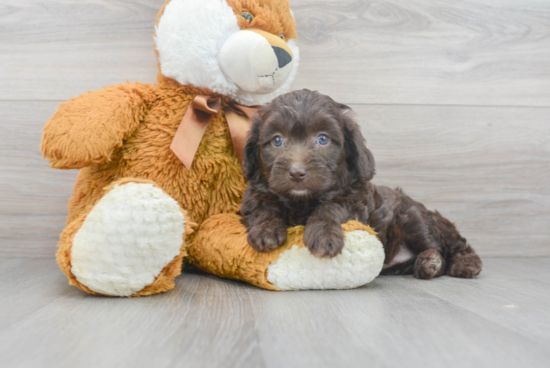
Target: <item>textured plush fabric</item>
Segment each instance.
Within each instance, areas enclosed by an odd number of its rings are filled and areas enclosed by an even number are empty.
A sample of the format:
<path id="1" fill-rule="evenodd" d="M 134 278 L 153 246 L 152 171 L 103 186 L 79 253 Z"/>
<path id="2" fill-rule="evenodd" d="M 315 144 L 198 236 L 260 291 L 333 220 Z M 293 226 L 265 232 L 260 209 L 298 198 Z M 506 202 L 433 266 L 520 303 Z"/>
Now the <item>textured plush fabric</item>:
<path id="1" fill-rule="evenodd" d="M 199 94 L 214 95 L 211 91 L 182 86 L 167 79 L 162 79 L 158 85 L 136 84 L 120 85 L 87 94 L 63 104 L 46 126 L 42 144 L 44 155 L 49 158 L 52 167 L 66 169 L 81 168 L 69 206 L 69 223 L 103 195 L 103 188 L 118 180 L 125 178 L 139 178 L 151 180 L 187 210 L 193 221 L 200 222 L 215 214 L 237 211 L 245 188 L 242 172 L 232 146 L 228 128 L 223 112 L 212 118 L 198 151 L 191 171 L 187 170 L 170 149 L 171 142 L 190 102 Z"/>
<path id="2" fill-rule="evenodd" d="M 89 206 L 86 210 L 81 213 L 77 218 L 70 222 L 61 235 L 61 239 L 58 245 L 57 260 L 60 268 L 69 280 L 70 284 L 75 286 L 82 290 L 92 294 L 105 295 L 92 290 L 78 281 L 76 277 L 72 272 L 72 247 L 74 238 L 77 233 L 82 227 L 87 218 L 88 213 L 95 207 Z M 164 268 L 152 283 L 131 296 L 143 296 L 155 294 L 171 290 L 174 286 L 174 280 L 181 272 L 183 259 L 186 255 L 187 240 L 197 225 L 186 220 L 188 217 L 186 212 L 181 210 L 185 222 L 185 232 L 182 238 L 182 246 L 178 255 L 169 263 Z M 113 183 L 104 189 L 102 194 L 108 194 L 116 185 L 124 185 L 128 183 L 153 184 L 153 182 L 147 180 L 133 179 L 125 179 Z"/>
<path id="3" fill-rule="evenodd" d="M 267 280 L 279 290 L 303 290 L 350 289 L 362 286 L 370 282 L 379 275 L 383 267 L 385 256 L 383 245 L 368 227 L 357 226 L 358 222 L 351 222 L 342 226 L 345 230 L 344 247 L 342 253 L 331 259 L 320 259 L 312 255 L 310 251 L 303 245 L 303 239 L 293 240 L 301 245 L 294 243 L 281 254 L 277 260 L 268 266 Z"/>
<path id="4" fill-rule="evenodd" d="M 73 239 L 71 271 L 79 282 L 99 293 L 107 295 L 128 296 L 135 294 L 154 282 L 164 267 L 179 255 L 184 244 L 185 218 L 178 203 L 160 189 L 149 183 L 140 183 L 130 182 L 123 185 L 116 185 L 96 204 Z"/>
<path id="5" fill-rule="evenodd" d="M 260 101 L 265 102 L 285 92 L 295 75 L 293 71 L 284 87 L 268 95 L 255 96 L 222 87 L 223 75 L 208 76 L 204 74 L 216 69 L 215 65 L 206 72 L 202 65 L 216 62 L 212 49 L 203 48 L 206 60 L 189 58 L 185 55 L 160 55 L 159 68 L 164 71 L 163 60 L 166 56 L 175 78 L 169 78 L 160 72 L 156 84 L 123 84 L 88 93 L 62 104 L 45 127 L 41 149 L 54 169 L 81 169 L 70 202 L 66 228 L 61 235 L 57 257 L 59 265 L 71 284 L 89 293 L 124 296 L 141 296 L 164 292 L 173 288 L 189 246 L 189 261 L 215 274 L 240 279 L 267 289 L 276 289 L 266 278 L 266 269 L 288 246 L 269 254 L 256 254 L 246 243 L 246 234 L 236 215 L 246 186 L 238 160 L 234 152 L 223 108 L 236 102 L 251 104 Z M 234 30 L 258 29 L 283 37 L 288 43 L 297 64 L 296 29 L 287 0 L 227 0 L 223 14 L 233 17 L 223 24 L 232 24 Z M 170 149 L 175 134 L 191 102 L 198 94 L 222 98 L 222 109 L 218 115 L 212 117 L 190 170 L 186 168 Z M 148 235 L 155 231 L 163 231 L 158 222 L 163 212 L 173 213 L 174 209 L 167 198 L 175 200 L 182 215 L 181 250 L 170 260 L 175 253 L 174 236 L 178 225 L 173 216 L 167 220 L 166 231 L 173 235 L 165 240 L 170 249 L 159 252 L 160 256 L 148 263 L 142 259 L 159 247 L 158 238 Z M 156 45 L 169 45 L 166 50 L 187 53 L 186 45 L 190 47 L 195 44 L 169 32 L 184 29 L 169 23 L 166 29 L 157 33 Z M 173 9 L 192 3 L 196 12 L 224 3 L 224 0 L 171 0 L 161 10 L 157 24 Z M 129 202 L 127 209 L 120 201 L 125 196 L 116 189 L 129 184 L 134 188 L 150 188 L 137 191 L 137 203 Z M 110 212 L 126 220 L 128 224 L 118 222 L 117 226 L 125 227 L 131 235 L 112 228 L 108 220 Z M 303 244 L 300 239 L 303 229 L 290 229 L 292 244 Z M 211 28 L 187 34 L 206 36 L 217 33 Z M 108 247 L 98 243 L 108 233 L 116 234 L 109 241 Z M 240 15 L 246 11 L 256 16 L 251 22 Z M 363 225 L 353 224 L 353 230 L 366 229 Z M 144 221 L 131 218 L 145 213 Z M 149 270 L 138 270 L 140 261 Z M 193 86 L 180 84 L 177 78 L 186 83 L 197 83 Z M 130 253 L 134 242 L 137 254 Z M 192 233 L 202 223 L 201 231 Z M 116 284 L 117 277 L 121 282 L 119 289 Z M 141 252 L 139 246 L 148 247 Z"/>
<path id="6" fill-rule="evenodd" d="M 282 290 L 325 289 L 337 288 L 341 289 L 357 287 L 372 281 L 381 271 L 384 259 L 384 253 L 380 242 L 371 228 L 357 221 L 350 221 L 342 226 L 347 239 L 345 244 L 351 249 L 345 249 L 344 254 L 332 259 L 321 259 L 311 256 L 305 247 L 303 241 L 304 226 L 288 228 L 288 240 L 282 247 L 270 253 L 260 253 L 251 248 L 247 242 L 246 228 L 240 222 L 241 217 L 233 213 L 214 216 L 203 223 L 192 245 L 188 248 L 190 261 L 204 271 L 223 277 L 245 281 L 267 290 L 279 290 L 274 283 Z M 298 249 L 300 254 L 297 258 L 293 252 Z M 267 273 L 273 267 L 273 276 Z"/>
<path id="7" fill-rule="evenodd" d="M 222 108 L 236 101 L 232 98 L 213 92 L 217 84 L 198 83 L 201 88 L 185 85 L 160 73 L 155 85 L 141 83 L 116 85 L 82 95 L 62 104 L 45 126 L 41 149 L 53 168 L 62 169 L 81 169 L 70 202 L 66 228 L 62 233 L 57 257 L 61 268 L 72 284 L 88 292 L 96 293 L 78 281 L 71 271 L 72 249 L 74 238 L 95 206 L 116 184 L 130 183 L 150 183 L 176 201 L 185 217 L 185 233 L 181 253 L 160 272 L 155 281 L 132 296 L 153 294 L 171 289 L 176 276 L 180 274 L 185 248 L 192 240 L 191 234 L 194 222 L 199 223 L 214 215 L 222 213 L 234 213 L 238 210 L 245 186 L 241 168 L 233 149 L 227 124 L 223 110 L 212 118 L 197 153 L 191 170 L 187 170 L 170 149 L 175 133 L 191 101 L 198 95 L 218 96 L 222 98 Z M 295 24 L 287 1 L 263 0 L 230 0 L 225 6 L 225 15 L 232 18 L 225 22 L 235 25 L 234 30 L 255 28 L 276 34 L 283 33 L 288 39 L 296 38 Z M 179 66 L 188 75 L 202 73 L 198 65 L 216 61 L 197 58 Z M 197 4 L 195 20 L 203 16 L 206 8 L 224 1 L 183 0 L 183 2 Z M 196 35 L 207 39 L 214 32 L 198 22 Z M 255 14 L 255 20 L 251 23 L 240 16 L 245 10 Z M 159 14 L 158 23 L 170 8 L 168 0 Z M 192 42 L 180 38 L 180 44 L 193 51 Z M 280 89 L 270 97 L 286 92 Z M 157 43 L 165 41 L 157 34 Z M 175 43 L 174 50 L 184 50 Z M 80 244 L 79 253 L 87 246 Z M 166 34 L 166 38 L 182 36 Z M 97 234 L 103 233 L 105 229 L 98 229 Z M 182 0 L 173 0 L 181 5 Z M 160 59 L 159 68 L 164 68 Z M 94 233 L 89 228 L 87 234 Z M 91 266 L 87 269 L 100 269 Z M 112 209 L 106 208 L 104 214 Z"/>
<path id="8" fill-rule="evenodd" d="M 245 187 L 240 166 L 234 152 L 223 112 L 212 119 L 200 146 L 191 171 L 187 170 L 170 149 L 170 144 L 190 102 L 197 94 L 214 94 L 209 91 L 195 89 L 191 87 L 183 87 L 167 79 L 162 79 L 157 86 L 141 84 L 117 86 L 84 95 L 60 106 L 53 119 L 47 123 L 42 146 L 45 156 L 49 158 L 52 166 L 58 168 L 83 168 L 79 174 L 69 206 L 69 215 L 67 221 L 69 232 L 73 237 L 83 222 L 83 218 L 105 193 L 104 188 L 115 182 L 129 178 L 136 178 L 149 180 L 177 201 L 188 213 L 191 221 L 201 222 L 212 215 L 237 212 Z M 70 244 L 65 244 L 62 239 L 63 246 L 59 253 L 70 252 Z M 69 262 L 61 267 L 71 267 Z M 77 282 L 71 274 L 72 282 Z"/>
<path id="9" fill-rule="evenodd" d="M 264 104 L 278 96 L 289 91 L 298 69 L 299 61 L 299 50 L 296 43 L 297 38 L 294 20 L 290 11 L 288 1 L 252 0 L 170 0 L 164 7 L 158 20 L 155 41 L 161 71 L 165 76 L 175 80 L 184 85 L 192 85 L 199 88 L 206 88 L 235 100 L 240 104 L 250 106 Z M 275 55 L 269 43 L 262 36 L 264 49 L 260 49 L 247 42 L 228 46 L 250 63 L 232 57 L 228 60 L 220 60 L 228 51 L 224 44 L 230 37 L 249 29 L 256 29 L 267 32 L 274 38 L 282 37 L 286 42 L 286 46 L 292 50 L 293 58 L 292 64 L 279 69 Z M 253 93 L 247 88 L 246 76 L 252 78 L 252 84 L 258 81 L 257 76 L 274 73 L 275 80 L 283 78 L 276 89 Z M 231 70 L 238 69 L 241 73 L 227 75 L 222 72 L 221 63 L 232 66 Z M 244 11 L 254 15 L 252 23 L 241 16 Z M 270 69 L 270 59 L 275 59 L 275 66 Z M 239 75 L 245 79 L 235 79 L 236 75 Z M 265 82 L 266 78 L 259 78 Z"/>

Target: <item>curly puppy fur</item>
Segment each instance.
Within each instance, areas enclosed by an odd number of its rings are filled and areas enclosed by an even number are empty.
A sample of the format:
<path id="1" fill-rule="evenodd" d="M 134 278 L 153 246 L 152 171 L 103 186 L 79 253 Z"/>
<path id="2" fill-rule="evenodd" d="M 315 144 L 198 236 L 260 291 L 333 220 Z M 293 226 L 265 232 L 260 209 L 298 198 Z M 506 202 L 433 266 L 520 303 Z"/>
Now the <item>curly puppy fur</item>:
<path id="1" fill-rule="evenodd" d="M 349 107 L 337 103 L 329 97 L 305 89 L 281 96 L 259 111 L 254 118 L 245 150 L 244 171 L 248 184 L 241 208 L 242 220 L 248 231 L 248 241 L 253 248 L 261 252 L 274 250 L 286 242 L 288 226 L 305 225 L 304 242 L 311 252 L 318 257 L 333 257 L 341 253 L 344 244 L 341 224 L 355 219 L 374 228 L 385 247 L 386 259 L 383 274 L 413 274 L 416 278 L 429 279 L 446 274 L 457 277 L 472 278 L 480 273 L 483 263 L 450 221 L 407 196 L 399 189 L 395 190 L 382 186 L 376 186 L 370 182 L 376 172 L 373 155 L 367 148 L 359 127 L 354 120 Z"/>

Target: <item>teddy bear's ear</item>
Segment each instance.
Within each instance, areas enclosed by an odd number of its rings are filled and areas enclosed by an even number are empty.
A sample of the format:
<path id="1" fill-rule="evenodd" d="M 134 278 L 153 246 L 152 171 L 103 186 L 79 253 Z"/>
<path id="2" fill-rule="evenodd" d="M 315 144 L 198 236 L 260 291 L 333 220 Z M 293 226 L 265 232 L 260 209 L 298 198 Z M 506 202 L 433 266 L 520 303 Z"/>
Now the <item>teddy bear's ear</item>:
<path id="1" fill-rule="evenodd" d="M 259 164 L 260 160 L 259 143 L 261 127 L 263 118 L 261 112 L 256 112 L 251 119 L 253 125 L 247 135 L 247 142 L 244 150 L 243 169 L 243 173 L 246 180 L 251 183 L 255 183 L 259 180 L 260 172 L 260 166 Z"/>

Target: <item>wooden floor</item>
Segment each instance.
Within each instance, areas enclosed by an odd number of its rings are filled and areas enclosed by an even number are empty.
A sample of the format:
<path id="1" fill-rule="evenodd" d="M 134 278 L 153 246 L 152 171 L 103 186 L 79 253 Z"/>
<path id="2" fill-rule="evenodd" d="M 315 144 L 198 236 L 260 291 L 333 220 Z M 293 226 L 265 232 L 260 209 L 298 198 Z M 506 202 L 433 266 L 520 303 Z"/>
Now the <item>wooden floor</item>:
<path id="1" fill-rule="evenodd" d="M 548 368 L 550 364 L 550 258 L 524 259 L 486 258 L 484 273 L 477 280 L 464 280 L 445 277 L 430 281 L 422 281 L 407 277 L 385 276 L 360 289 L 345 291 L 273 292 L 204 274 L 183 274 L 178 280 L 176 289 L 164 295 L 137 299 L 122 299 L 91 296 L 69 286 L 53 261 L 46 259 L 0 259 L 0 358 L 0 367 L 80 367 L 210 367 L 278 367 L 282 368 L 333 367 L 485 367 L 513 367 Z"/>
<path id="2" fill-rule="evenodd" d="M 90 90 L 128 81 L 154 82 L 157 71 L 152 35 L 157 12 L 165 0 L 0 0 L 0 275 L 0 367 L 322 367 L 550 367 L 550 39 L 550 1 L 533 0 L 291 0 L 300 35 L 301 65 L 294 87 L 318 90 L 353 108 L 377 162 L 376 183 L 403 187 L 408 194 L 451 219 L 483 258 L 485 269 L 477 280 L 440 279 L 426 283 L 406 277 L 382 277 L 363 289 L 347 291 L 275 293 L 206 275 L 188 274 L 179 278 L 176 289 L 165 295 L 140 299 L 113 299 L 92 297 L 68 286 L 53 258 L 77 172 L 49 170 L 39 151 L 41 129 L 60 103 Z"/>

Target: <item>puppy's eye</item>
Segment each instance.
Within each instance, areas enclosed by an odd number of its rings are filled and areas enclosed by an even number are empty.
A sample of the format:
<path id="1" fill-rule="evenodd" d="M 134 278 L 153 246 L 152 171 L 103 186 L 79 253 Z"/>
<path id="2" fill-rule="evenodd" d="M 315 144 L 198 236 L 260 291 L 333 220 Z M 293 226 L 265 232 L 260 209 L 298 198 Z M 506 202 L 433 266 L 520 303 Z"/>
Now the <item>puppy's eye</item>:
<path id="1" fill-rule="evenodd" d="M 274 137 L 276 138 L 273 138 L 272 142 L 275 147 L 281 147 L 284 143 L 284 141 L 282 137 L 278 136 Z"/>
<path id="2" fill-rule="evenodd" d="M 330 140 L 330 138 L 325 135 L 321 135 L 317 138 L 317 142 L 319 145 L 323 145 L 323 146 L 328 144 Z"/>
<path id="3" fill-rule="evenodd" d="M 254 16 L 249 12 L 244 12 L 240 15 L 244 18 L 247 19 L 250 23 L 254 20 Z"/>

